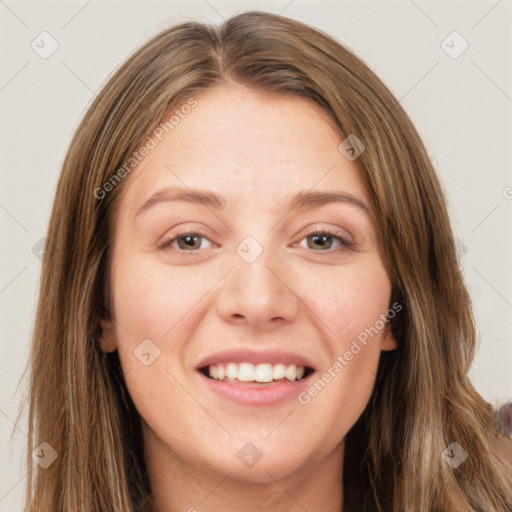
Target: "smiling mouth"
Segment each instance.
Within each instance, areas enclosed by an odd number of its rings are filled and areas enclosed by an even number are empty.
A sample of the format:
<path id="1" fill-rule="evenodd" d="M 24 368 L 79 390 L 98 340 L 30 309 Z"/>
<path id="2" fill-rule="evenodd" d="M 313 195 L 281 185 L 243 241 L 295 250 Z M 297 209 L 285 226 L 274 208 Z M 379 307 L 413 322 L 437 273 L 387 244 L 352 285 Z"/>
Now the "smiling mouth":
<path id="1" fill-rule="evenodd" d="M 270 384 L 274 382 L 285 381 L 293 382 L 304 379 L 314 371 L 312 368 L 294 364 L 282 364 L 284 363 L 273 364 L 267 363 L 255 364 L 243 362 L 239 363 L 231 362 L 226 362 L 205 366 L 198 369 L 202 374 L 211 379 L 226 382 L 230 382 L 266 384 Z"/>

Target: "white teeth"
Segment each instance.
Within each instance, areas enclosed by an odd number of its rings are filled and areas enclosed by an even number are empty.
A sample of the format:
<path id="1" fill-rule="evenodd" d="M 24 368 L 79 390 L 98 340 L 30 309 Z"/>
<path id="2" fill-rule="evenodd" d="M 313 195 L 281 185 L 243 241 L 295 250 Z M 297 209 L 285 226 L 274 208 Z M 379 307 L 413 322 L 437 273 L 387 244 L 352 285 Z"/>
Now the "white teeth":
<path id="1" fill-rule="evenodd" d="M 296 365 L 294 364 L 290 365 L 289 365 L 286 370 L 286 378 L 290 381 L 294 381 L 296 378 Z"/>
<path id="2" fill-rule="evenodd" d="M 284 364 L 277 364 L 273 366 L 273 379 L 276 380 L 282 379 L 285 377 L 286 373 L 286 368 Z"/>
<path id="3" fill-rule="evenodd" d="M 238 376 L 238 366 L 234 363 L 230 363 L 227 365 L 226 372 L 226 376 L 231 379 L 236 379 Z M 211 371 L 210 374 L 211 376 Z"/>
<path id="4" fill-rule="evenodd" d="M 250 382 L 256 380 L 254 379 L 255 373 L 255 368 L 253 364 L 247 363 L 240 363 L 238 371 L 238 380 L 244 382 Z"/>
<path id="5" fill-rule="evenodd" d="M 254 380 L 258 382 L 273 382 L 273 372 L 271 364 L 259 364 L 255 366 Z"/>
<path id="6" fill-rule="evenodd" d="M 305 371 L 305 367 L 293 364 L 286 365 L 281 363 L 273 365 L 269 363 L 258 364 L 229 362 L 229 363 L 210 365 L 208 368 L 209 376 L 216 380 L 237 380 L 241 382 L 252 382 L 267 383 L 283 379 L 285 378 L 290 381 L 300 380 L 304 377 Z"/>

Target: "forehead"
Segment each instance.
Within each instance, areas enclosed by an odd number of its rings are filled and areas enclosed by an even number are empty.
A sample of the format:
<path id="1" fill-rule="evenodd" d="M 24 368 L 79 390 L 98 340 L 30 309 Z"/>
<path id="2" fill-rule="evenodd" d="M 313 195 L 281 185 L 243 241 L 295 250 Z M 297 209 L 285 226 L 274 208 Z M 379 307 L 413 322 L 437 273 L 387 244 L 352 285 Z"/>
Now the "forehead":
<path id="1" fill-rule="evenodd" d="M 155 146 L 131 172 L 120 202 L 130 204 L 133 208 L 163 187 L 176 186 L 211 190 L 225 197 L 232 208 L 244 204 L 269 208 L 280 208 L 284 197 L 290 197 L 295 191 L 318 188 L 322 190 L 343 190 L 366 201 L 367 197 L 356 164 L 346 159 L 337 148 L 343 138 L 326 112 L 316 103 L 297 96 L 257 92 L 240 86 L 216 86 L 193 96 L 198 104 L 186 114 L 179 116 L 179 122 L 158 140 L 154 136 Z"/>

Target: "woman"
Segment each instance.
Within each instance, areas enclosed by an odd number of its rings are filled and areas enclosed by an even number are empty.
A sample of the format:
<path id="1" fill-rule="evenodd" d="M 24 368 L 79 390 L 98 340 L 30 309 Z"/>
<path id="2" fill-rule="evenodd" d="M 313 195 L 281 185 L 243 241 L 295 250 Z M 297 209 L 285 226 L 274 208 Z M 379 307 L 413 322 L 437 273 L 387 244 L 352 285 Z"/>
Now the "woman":
<path id="1" fill-rule="evenodd" d="M 443 192 L 420 138 L 398 102 L 364 62 L 328 36 L 301 23 L 279 16 L 253 12 L 232 17 L 219 28 L 188 22 L 165 31 L 141 48 L 118 70 L 93 103 L 77 131 L 65 159 L 50 222 L 31 357 L 29 455 L 47 462 L 30 466 L 26 512 L 39 511 L 315 510 L 334 511 L 512 511 L 512 445 L 493 428 L 493 408 L 477 393 L 467 378 L 475 347 L 475 330 L 470 300 L 459 270 Z"/>

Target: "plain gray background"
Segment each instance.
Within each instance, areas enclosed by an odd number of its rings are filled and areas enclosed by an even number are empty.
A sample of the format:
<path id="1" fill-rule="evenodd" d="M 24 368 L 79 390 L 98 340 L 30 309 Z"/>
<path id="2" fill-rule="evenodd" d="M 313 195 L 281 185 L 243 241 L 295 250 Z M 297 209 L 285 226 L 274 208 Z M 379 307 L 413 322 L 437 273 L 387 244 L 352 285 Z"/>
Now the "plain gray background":
<path id="1" fill-rule="evenodd" d="M 303 0 L 263 1 L 193 0 L 185 1 L 132 1 L 30 2 L 0 0 L 1 76 L 0 80 L 1 162 L 0 219 L 2 239 L 0 282 L 1 333 L 0 440 L 0 512 L 20 512 L 26 473 L 22 460 L 27 429 L 24 420 L 14 425 L 22 391 L 16 388 L 25 364 L 33 320 L 40 268 L 37 250 L 39 241 L 44 237 L 60 167 L 73 132 L 92 99 L 120 63 L 149 38 L 170 25 L 190 19 L 217 23 L 237 12 L 254 9 L 280 13 L 320 28 L 351 48 L 384 80 L 410 115 L 423 138 L 448 195 L 455 234 L 459 241 L 460 261 L 473 300 L 481 344 L 470 375 L 478 391 L 489 401 L 507 402 L 512 396 L 512 260 L 512 57 L 512 0 L 468 1 L 310 1 Z M 58 44 L 56 51 L 45 59 L 39 54 Z"/>

